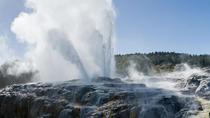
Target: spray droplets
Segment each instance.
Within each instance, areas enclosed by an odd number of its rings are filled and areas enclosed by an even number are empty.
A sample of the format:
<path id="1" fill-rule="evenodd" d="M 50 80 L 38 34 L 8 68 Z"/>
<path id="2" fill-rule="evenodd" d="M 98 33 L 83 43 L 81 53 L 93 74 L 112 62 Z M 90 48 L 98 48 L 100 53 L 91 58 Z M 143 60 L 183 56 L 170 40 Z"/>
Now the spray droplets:
<path id="1" fill-rule="evenodd" d="M 11 30 L 15 33 L 19 40 L 28 44 L 30 50 L 25 55 L 27 59 L 32 61 L 36 67 L 40 72 L 41 80 L 53 81 L 66 80 L 78 78 L 92 78 L 98 76 L 111 76 L 111 72 L 113 72 L 114 58 L 113 52 L 114 48 L 113 44 L 114 42 L 113 33 L 113 29 L 115 14 L 111 0 L 43 0 L 27 0 L 26 3 L 27 8 L 32 9 L 32 12 L 22 12 L 14 21 L 12 25 Z"/>

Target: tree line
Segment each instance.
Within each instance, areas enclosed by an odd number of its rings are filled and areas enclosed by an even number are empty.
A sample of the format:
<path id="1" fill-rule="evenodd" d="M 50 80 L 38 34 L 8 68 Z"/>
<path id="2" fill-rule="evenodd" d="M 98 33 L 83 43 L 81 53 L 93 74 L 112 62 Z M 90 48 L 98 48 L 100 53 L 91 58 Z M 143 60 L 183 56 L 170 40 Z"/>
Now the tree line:
<path id="1" fill-rule="evenodd" d="M 136 65 L 137 70 L 142 71 L 146 73 L 151 72 L 151 70 L 159 71 L 162 70 L 169 71 L 174 69 L 174 68 L 177 64 L 186 63 L 192 66 L 195 66 L 203 68 L 208 67 L 210 67 L 210 55 L 195 55 L 182 53 L 168 52 L 153 52 L 151 53 L 141 53 L 127 54 L 123 55 L 119 54 L 115 56 L 117 72 L 122 74 L 126 72 L 126 67 L 127 69 L 130 63 L 130 62 L 134 62 Z"/>

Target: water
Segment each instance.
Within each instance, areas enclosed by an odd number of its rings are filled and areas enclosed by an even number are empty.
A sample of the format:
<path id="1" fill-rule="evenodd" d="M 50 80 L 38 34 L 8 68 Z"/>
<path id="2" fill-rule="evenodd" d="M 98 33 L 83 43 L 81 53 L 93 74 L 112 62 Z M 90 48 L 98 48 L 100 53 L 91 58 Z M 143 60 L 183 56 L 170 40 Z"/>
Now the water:
<path id="1" fill-rule="evenodd" d="M 30 12 L 22 12 L 19 16 L 15 18 L 10 29 L 16 34 L 18 41 L 26 43 L 28 47 L 25 56 L 26 60 L 33 62 L 34 67 L 39 71 L 39 74 L 42 81 L 57 81 L 73 79 L 78 78 L 93 78 L 99 76 L 104 76 L 111 77 L 114 70 L 114 31 L 113 26 L 114 28 L 115 11 L 111 0 L 42 0 L 26 0 L 26 5 L 27 9 L 30 9 Z"/>

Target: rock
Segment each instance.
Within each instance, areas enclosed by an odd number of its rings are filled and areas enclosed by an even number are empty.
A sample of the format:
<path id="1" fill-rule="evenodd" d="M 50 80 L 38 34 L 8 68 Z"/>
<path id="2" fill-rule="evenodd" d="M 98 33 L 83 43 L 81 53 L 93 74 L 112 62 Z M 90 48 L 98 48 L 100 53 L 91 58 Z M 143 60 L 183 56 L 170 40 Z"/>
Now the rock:
<path id="1" fill-rule="evenodd" d="M 166 106 L 165 107 L 169 114 L 170 112 L 171 114 L 170 116 L 168 113 L 168 117 L 170 117 L 174 115 L 175 113 L 179 112 L 179 110 L 183 108 L 185 104 L 182 104 L 185 102 L 181 101 L 183 102 L 179 101 L 180 100 L 182 99 L 179 99 L 179 98 L 175 96 L 170 96 L 172 97 L 164 97 L 159 100 L 158 103 L 159 104 L 162 106 Z"/>
<path id="2" fill-rule="evenodd" d="M 200 90 L 201 92 L 202 91 L 201 93 L 202 95 L 204 91 L 203 91 L 204 89 L 205 88 L 206 88 L 206 83 L 210 80 L 207 78 L 210 78 L 209 75 L 203 74 L 194 74 L 189 77 L 190 78 L 184 79 L 180 79 L 176 81 L 177 83 L 176 87 L 180 88 L 183 94 L 193 95 L 197 94 L 198 96 Z M 206 91 L 205 92 L 204 94 L 206 93 L 209 90 L 205 89 Z M 203 89 L 202 90 L 201 90 L 202 87 Z"/>
<path id="3" fill-rule="evenodd" d="M 98 77 L 93 79 L 92 78 L 92 82 L 105 83 L 123 83 L 120 78 L 116 78 L 112 79 L 107 77 Z"/>
<path id="4" fill-rule="evenodd" d="M 152 105 L 154 106 L 147 107 L 146 110 L 143 110 L 140 115 L 140 117 L 145 118 L 171 118 L 173 117 L 169 117 L 167 114 L 167 112 L 164 106 Z"/>
<path id="5" fill-rule="evenodd" d="M 195 92 L 196 95 L 203 98 L 210 100 L 210 78 L 207 79 L 202 81 L 201 81 L 200 85 L 198 87 Z"/>
<path id="6" fill-rule="evenodd" d="M 187 77 L 187 82 L 185 87 L 188 89 L 190 89 L 194 91 L 195 91 L 200 84 L 201 81 L 208 78 L 208 76 L 204 75 L 192 74 L 194 75 L 191 75 L 188 79 Z"/>
<path id="7" fill-rule="evenodd" d="M 210 79 L 209 75 L 202 75 L 194 74 L 192 75 L 188 78 L 187 79 L 185 82 L 184 79 L 181 81 L 182 80 L 178 81 L 178 85 L 183 85 L 185 85 L 181 87 L 184 88 L 182 91 L 182 93 L 186 94 L 190 94 L 195 95 L 199 97 L 206 98 L 204 99 L 209 99 L 210 101 Z M 178 86 L 180 87 L 182 86 Z"/>
<path id="8" fill-rule="evenodd" d="M 186 97 L 176 96 L 173 92 L 160 89 L 148 88 L 142 84 L 127 84 L 118 79 L 116 80 L 108 78 L 102 78 L 102 80 L 98 79 L 94 82 L 88 85 L 80 83 L 77 81 L 69 81 L 55 84 L 45 83 L 38 83 L 17 85 L 13 85 L 0 90 L 0 117 L 5 118 L 61 118 L 84 118 L 88 117 L 93 118 L 109 117 L 122 118 L 156 118 L 173 117 L 182 110 L 184 114 L 192 109 L 189 107 L 184 107 L 188 104 L 194 104 Z"/>

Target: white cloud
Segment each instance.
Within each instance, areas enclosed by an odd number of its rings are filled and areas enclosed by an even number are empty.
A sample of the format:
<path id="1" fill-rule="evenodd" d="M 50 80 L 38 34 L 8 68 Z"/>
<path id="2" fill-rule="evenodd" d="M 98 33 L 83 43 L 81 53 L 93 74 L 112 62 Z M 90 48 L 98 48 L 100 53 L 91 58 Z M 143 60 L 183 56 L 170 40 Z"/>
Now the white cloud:
<path id="1" fill-rule="evenodd" d="M 11 27 L 11 29 L 17 36 L 19 40 L 33 46 L 26 55 L 28 59 L 32 60 L 42 76 L 43 80 L 61 80 L 76 78 L 83 76 L 85 74 L 81 74 L 83 70 L 86 72 L 89 77 L 100 76 L 110 76 L 110 75 L 114 61 L 113 48 L 113 27 L 115 14 L 112 3 L 112 0 L 26 0 L 26 6 L 34 11 L 29 13 L 23 12 L 15 19 Z"/>
<path id="2" fill-rule="evenodd" d="M 4 35 L 0 35 L 0 65 L 5 62 L 9 60 L 11 60 L 15 58 L 15 54 L 14 50 L 10 48 L 7 41 L 8 41 L 8 37 Z"/>

